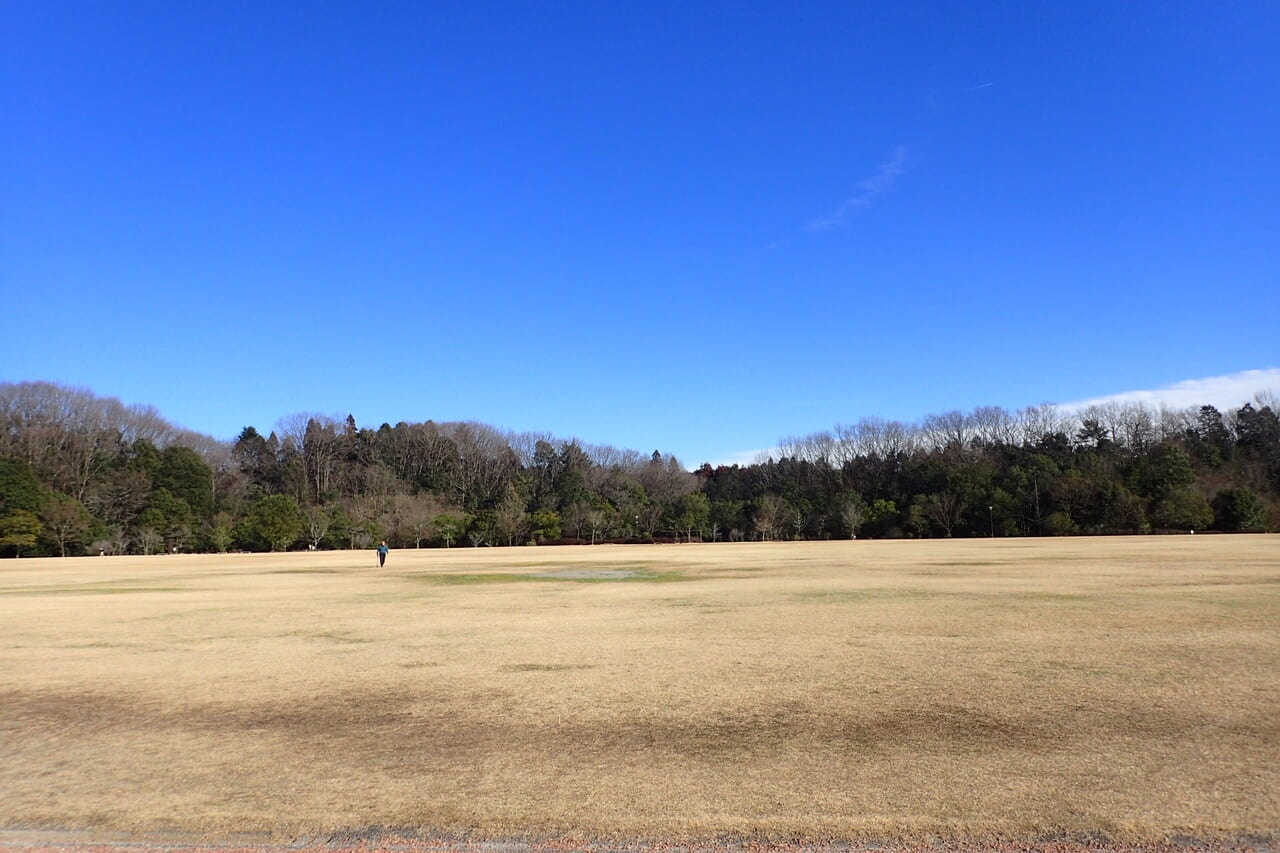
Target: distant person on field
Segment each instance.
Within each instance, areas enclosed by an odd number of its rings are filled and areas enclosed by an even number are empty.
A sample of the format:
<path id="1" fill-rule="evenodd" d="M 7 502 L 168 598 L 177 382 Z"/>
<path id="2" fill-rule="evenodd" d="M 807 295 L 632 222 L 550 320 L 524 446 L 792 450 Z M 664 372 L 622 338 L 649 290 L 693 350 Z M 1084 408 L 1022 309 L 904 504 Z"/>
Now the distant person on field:
<path id="1" fill-rule="evenodd" d="M 382 540 L 379 545 L 377 550 L 379 566 L 384 566 L 389 549 L 386 540 Z"/>

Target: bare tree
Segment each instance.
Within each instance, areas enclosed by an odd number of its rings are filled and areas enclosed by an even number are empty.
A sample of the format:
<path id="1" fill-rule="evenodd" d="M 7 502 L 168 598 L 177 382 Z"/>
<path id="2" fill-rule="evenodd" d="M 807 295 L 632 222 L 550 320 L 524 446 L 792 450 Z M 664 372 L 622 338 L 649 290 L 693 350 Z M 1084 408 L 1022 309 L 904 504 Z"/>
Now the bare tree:
<path id="1" fill-rule="evenodd" d="M 164 543 L 164 538 L 160 533 L 149 527 L 144 527 L 137 530 L 136 535 L 136 539 L 143 552 L 144 555 L 152 555 L 162 548 Z"/>
<path id="2" fill-rule="evenodd" d="M 124 469 L 111 472 L 93 484 L 86 495 L 84 502 L 89 509 L 108 524 L 124 525 L 130 522 L 145 505 L 151 492 L 151 479 L 143 472 Z"/>
<path id="3" fill-rule="evenodd" d="M 865 518 L 866 506 L 860 496 L 852 495 L 843 501 L 840 508 L 841 519 L 849 533 L 850 538 L 854 539 Z"/>
<path id="4" fill-rule="evenodd" d="M 596 509 L 592 509 L 587 513 L 586 524 L 590 528 L 591 536 L 591 544 L 594 544 L 603 532 L 607 530 L 610 524 L 610 516 L 603 511 Z"/>
<path id="5" fill-rule="evenodd" d="M 452 493 L 459 502 L 470 500 L 479 505 L 491 504 L 503 493 L 518 465 L 518 458 L 509 445 L 505 434 L 487 425 L 474 422 L 441 425 L 457 451 L 456 467 L 452 469 Z"/>
<path id="6" fill-rule="evenodd" d="M 670 500 L 697 490 L 698 484 L 696 476 L 686 470 L 675 456 L 669 455 L 665 457 L 655 451 L 650 460 L 635 472 L 635 476 L 651 499 L 658 501 Z"/>
<path id="7" fill-rule="evenodd" d="M 1010 413 L 998 406 L 983 406 L 975 409 L 969 417 L 973 434 L 980 443 L 988 447 L 1010 446 L 1014 444 L 1016 439 L 1016 421 Z"/>
<path id="8" fill-rule="evenodd" d="M 765 494 L 757 499 L 753 516 L 753 521 L 762 538 L 770 540 L 776 539 L 787 517 L 787 509 L 786 502 L 780 497 L 770 494 Z"/>
<path id="9" fill-rule="evenodd" d="M 1055 435 L 1069 433 L 1072 429 L 1070 417 L 1055 405 L 1047 403 L 1024 408 L 1018 415 L 1018 438 L 1020 443 L 1034 446 Z"/>
<path id="10" fill-rule="evenodd" d="M 590 505 L 583 501 L 576 501 L 566 509 L 564 520 L 566 528 L 573 532 L 574 538 L 581 539 L 583 527 L 588 525 L 590 515 L 592 511 Z"/>
<path id="11" fill-rule="evenodd" d="M 955 453 L 963 453 L 968 447 L 970 438 L 974 432 L 971 417 L 957 410 L 945 413 L 927 415 L 924 419 L 923 429 L 933 449 Z"/>
<path id="12" fill-rule="evenodd" d="M 54 489 L 84 502 L 90 486 L 123 449 L 143 439 L 161 449 L 180 442 L 216 457 L 219 447 L 226 453 L 225 443 L 179 428 L 165 421 L 152 406 L 126 406 L 117 399 L 97 396 L 89 390 L 44 382 L 0 383 L 0 456 L 12 456 L 26 461 Z"/>
<path id="13" fill-rule="evenodd" d="M 421 548 L 423 541 L 430 538 L 436 520 L 448 507 L 436 496 L 429 494 L 419 494 L 417 495 L 399 495 L 396 500 L 399 506 L 399 518 L 402 529 L 414 540 L 416 548 Z"/>
<path id="14" fill-rule="evenodd" d="M 505 497 L 496 510 L 494 518 L 497 531 L 500 535 L 506 538 L 507 545 L 511 546 L 515 539 L 523 535 L 528 527 L 528 518 L 525 512 L 524 504 L 514 489 L 509 489 Z"/>
<path id="15" fill-rule="evenodd" d="M 928 495 L 924 500 L 922 509 L 926 517 L 943 529 L 948 539 L 952 536 L 954 527 L 959 523 L 963 514 L 963 503 L 956 495 L 948 491 Z"/>
<path id="16" fill-rule="evenodd" d="M 81 502 L 71 497 L 54 493 L 43 501 L 41 516 L 45 531 L 57 542 L 61 556 L 66 558 L 68 544 L 82 541 L 90 530 L 91 518 L 88 511 Z"/>
<path id="17" fill-rule="evenodd" d="M 1143 451 L 1151 447 L 1155 442 L 1156 428 L 1152 410 L 1143 404 L 1134 402 L 1125 405 L 1121 408 L 1120 441 L 1124 446 L 1136 451 Z"/>
<path id="18" fill-rule="evenodd" d="M 348 540 L 348 547 L 353 549 L 369 547 L 377 537 L 378 519 L 382 507 L 379 501 L 363 496 L 357 496 L 343 500 L 342 505 L 350 522 L 343 532 Z"/>
<path id="19" fill-rule="evenodd" d="M 314 505 L 304 509 L 303 514 L 304 528 L 312 550 L 317 549 L 331 527 L 333 519 L 331 510 L 324 506 Z"/>
<path id="20" fill-rule="evenodd" d="M 93 541 L 90 546 L 91 552 L 101 555 L 120 555 L 127 554 L 131 543 L 121 527 L 112 527 L 107 532 L 107 536 Z"/>

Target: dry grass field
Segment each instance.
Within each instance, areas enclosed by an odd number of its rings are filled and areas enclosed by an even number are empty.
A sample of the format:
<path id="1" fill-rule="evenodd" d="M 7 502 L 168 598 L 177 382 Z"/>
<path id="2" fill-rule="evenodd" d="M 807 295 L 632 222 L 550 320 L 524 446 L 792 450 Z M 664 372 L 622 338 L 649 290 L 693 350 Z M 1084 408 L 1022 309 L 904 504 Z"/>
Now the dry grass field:
<path id="1" fill-rule="evenodd" d="M 880 841 L 1098 839 L 1154 844 L 1181 836 L 1226 840 L 1280 834 L 1280 536 L 621 546 L 394 551 L 382 570 L 371 552 L 5 560 L 0 565 L 0 831 L 71 830 L 98 838 L 186 832 L 208 839 L 297 839 L 381 827 L 420 837 L 647 839 L 700 843 L 720 839 Z"/>

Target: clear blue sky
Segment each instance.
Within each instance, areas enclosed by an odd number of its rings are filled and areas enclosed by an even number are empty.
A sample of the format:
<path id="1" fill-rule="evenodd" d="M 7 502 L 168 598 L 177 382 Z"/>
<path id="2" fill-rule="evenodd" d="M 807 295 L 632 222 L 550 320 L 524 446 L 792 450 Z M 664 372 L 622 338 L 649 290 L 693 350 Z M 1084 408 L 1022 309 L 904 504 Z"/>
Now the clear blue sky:
<path id="1" fill-rule="evenodd" d="M 1280 8 L 1274 2 L 606 3 L 70 3 L 9 0 L 0 12 L 0 380 L 49 380 L 156 407 L 171 421 L 224 438 L 302 410 L 355 416 L 360 423 L 461 419 L 677 456 L 691 467 L 870 415 L 911 421 L 929 412 L 1078 400 L 1280 365 Z"/>

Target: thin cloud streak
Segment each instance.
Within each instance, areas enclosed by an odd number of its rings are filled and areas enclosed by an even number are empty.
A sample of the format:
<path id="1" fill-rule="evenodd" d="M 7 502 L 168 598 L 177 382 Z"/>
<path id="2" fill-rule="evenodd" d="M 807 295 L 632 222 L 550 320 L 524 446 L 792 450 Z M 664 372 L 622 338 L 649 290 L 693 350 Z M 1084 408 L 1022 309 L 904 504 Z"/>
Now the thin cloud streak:
<path id="1" fill-rule="evenodd" d="M 767 462 L 770 458 L 777 459 L 780 453 L 780 447 L 776 447 L 744 451 L 731 451 L 723 456 L 705 461 L 713 467 L 737 465 L 743 467 Z"/>
<path id="2" fill-rule="evenodd" d="M 1280 396 L 1280 368 L 1264 368 L 1244 371 L 1228 375 L 1181 381 L 1159 389 L 1130 391 L 1061 404 L 1055 404 L 1055 408 L 1069 415 L 1075 415 L 1093 405 L 1139 403 L 1151 408 L 1164 408 L 1175 411 L 1211 405 L 1223 412 L 1233 412 L 1245 404 L 1260 399 L 1271 401 Z M 713 466 L 732 465 L 747 466 L 778 458 L 782 452 L 780 446 L 742 451 L 733 451 L 707 461 Z"/>
<path id="3" fill-rule="evenodd" d="M 1059 408 L 1074 412 L 1091 406 L 1112 403 L 1140 403 L 1155 407 L 1162 406 L 1173 410 L 1209 405 L 1222 410 L 1233 410 L 1254 399 L 1257 394 L 1280 394 L 1280 367 L 1244 371 L 1228 375 L 1181 381 L 1159 389 L 1130 391 L 1063 404 Z"/>
<path id="4" fill-rule="evenodd" d="M 881 164 L 875 174 L 859 182 L 857 186 L 858 192 L 848 198 L 829 216 L 812 221 L 808 226 L 809 230 L 823 231 L 842 226 L 853 211 L 870 206 L 872 199 L 888 190 L 904 171 L 908 153 L 906 146 L 898 146 L 893 151 L 890 159 Z"/>

